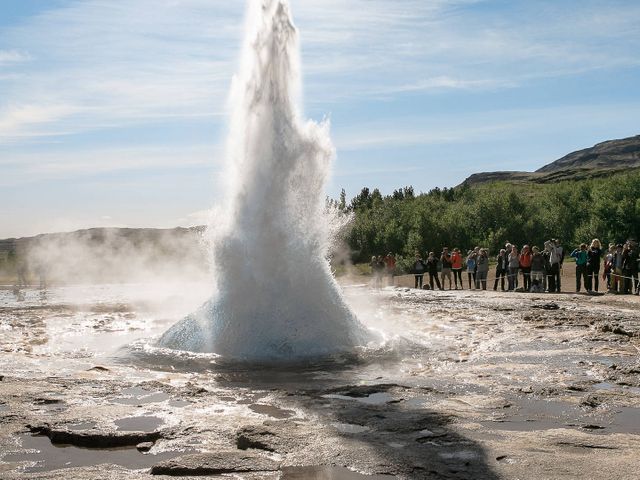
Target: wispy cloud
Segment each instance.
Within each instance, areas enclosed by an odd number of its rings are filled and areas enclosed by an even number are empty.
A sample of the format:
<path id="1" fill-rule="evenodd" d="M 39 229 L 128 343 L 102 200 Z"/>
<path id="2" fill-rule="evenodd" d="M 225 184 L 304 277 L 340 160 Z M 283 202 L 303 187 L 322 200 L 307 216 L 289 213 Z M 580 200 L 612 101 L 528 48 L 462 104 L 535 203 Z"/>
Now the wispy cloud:
<path id="1" fill-rule="evenodd" d="M 589 105 L 546 107 L 535 107 L 519 109 L 491 110 L 463 115 L 443 114 L 428 119 L 413 117 L 396 117 L 393 126 L 383 120 L 371 120 L 343 130 L 335 136 L 335 142 L 339 152 L 408 148 L 418 146 L 450 145 L 456 147 L 467 144 L 499 145 L 501 141 L 544 137 L 547 129 L 551 128 L 557 132 L 564 125 L 580 124 L 583 128 L 593 128 L 616 120 L 631 124 L 640 108 L 640 102 L 628 104 Z M 569 152 L 561 150 L 557 154 L 564 154 Z M 575 146 L 585 148 L 590 145 Z"/>
<path id="2" fill-rule="evenodd" d="M 114 148 L 90 149 L 32 154 L 33 153 L 16 153 L 3 155 L 0 161 L 0 169 L 4 172 L 0 180 L 0 185 L 11 186 L 46 180 L 79 179 L 117 173 L 122 175 L 121 184 L 124 180 L 127 172 L 150 170 L 157 171 L 176 171 L 196 167 L 211 170 L 222 165 L 222 151 L 210 145 L 197 145 L 189 147 L 177 146 L 172 148 L 157 146 L 141 146 Z"/>
<path id="3" fill-rule="evenodd" d="M 0 50 L 0 68 L 4 65 L 11 64 L 19 63 L 28 61 L 31 57 L 27 53 L 16 50 Z"/>
<path id="4" fill-rule="evenodd" d="M 292 5 L 302 36 L 308 96 L 315 104 L 340 99 L 448 90 L 484 90 L 512 88 L 535 79 L 638 64 L 640 6 L 597 1 L 581 2 L 579 9 L 548 2 L 531 6 L 524 2 L 514 2 L 515 8 L 493 16 L 490 3 L 482 0 L 397 0 L 309 0 Z M 201 116 L 224 113 L 224 100 L 235 65 L 241 31 L 242 4 L 198 0 L 140 0 L 136 2 L 90 0 L 43 12 L 29 21 L 0 35 L 0 63 L 12 66 L 0 75 L 6 86 L 0 94 L 0 141 L 22 141 L 39 137 L 170 116 Z"/>
<path id="5" fill-rule="evenodd" d="M 640 5 L 618 5 L 614 2 L 580 2 L 579 8 L 567 8 L 553 2 L 513 2 L 514 7 L 498 16 L 490 3 L 482 0 L 397 0 L 309 0 L 291 5 L 301 32 L 309 101 L 318 104 L 345 99 L 448 90 L 476 91 L 511 88 L 535 79 L 638 64 Z M 83 131 L 109 124 L 180 115 L 223 114 L 229 82 L 234 72 L 241 33 L 243 9 L 241 2 L 213 2 L 202 0 L 154 1 L 88 0 L 48 11 L 0 35 L 0 64 L 11 64 L 11 70 L 0 73 L 5 86 L 0 94 L 0 103 L 20 105 L 0 111 L 0 125 L 20 134 L 21 139 L 63 131 Z M 26 115 L 18 126 L 15 111 L 24 108 L 52 109 L 67 113 L 31 122 Z"/>
<path id="6" fill-rule="evenodd" d="M 0 91 L 0 105 L 6 105 L 0 112 L 0 136 L 25 139 L 65 131 L 83 131 L 103 128 L 104 124 L 142 123 L 149 119 L 183 116 L 201 116 L 223 113 L 227 87 L 232 74 L 239 28 L 229 28 L 239 22 L 227 22 L 228 15 L 219 19 L 219 14 L 227 12 L 224 6 L 212 6 L 204 2 L 158 2 L 147 0 L 135 2 L 90 0 L 85 2 L 74 2 L 63 8 L 45 11 L 24 24 L 4 31 L 0 38 L 0 49 L 7 43 L 8 49 L 0 51 L 0 63 L 12 62 L 10 70 L 3 74 L 6 87 Z M 23 66 L 17 63 L 28 58 L 21 50 L 29 51 L 32 60 Z"/>

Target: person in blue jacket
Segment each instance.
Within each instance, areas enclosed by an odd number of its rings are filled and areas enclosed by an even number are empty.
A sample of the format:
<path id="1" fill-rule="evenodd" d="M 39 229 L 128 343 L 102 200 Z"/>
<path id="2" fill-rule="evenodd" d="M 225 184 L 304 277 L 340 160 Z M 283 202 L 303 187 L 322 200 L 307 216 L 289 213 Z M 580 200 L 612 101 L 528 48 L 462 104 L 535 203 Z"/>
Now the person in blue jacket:
<path id="1" fill-rule="evenodd" d="M 571 257 L 575 258 L 576 264 L 576 291 L 580 293 L 581 287 L 581 283 L 584 283 L 585 290 L 589 290 L 589 286 L 587 272 L 587 267 L 588 257 L 587 246 L 584 242 L 580 247 L 574 250 L 570 255 Z"/>

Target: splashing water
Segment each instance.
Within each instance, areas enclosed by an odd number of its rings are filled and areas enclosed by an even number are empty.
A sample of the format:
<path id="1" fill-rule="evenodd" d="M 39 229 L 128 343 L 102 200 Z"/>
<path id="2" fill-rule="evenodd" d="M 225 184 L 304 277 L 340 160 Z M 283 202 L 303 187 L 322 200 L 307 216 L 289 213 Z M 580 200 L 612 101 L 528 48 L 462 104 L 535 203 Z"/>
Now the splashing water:
<path id="1" fill-rule="evenodd" d="M 160 347 L 199 352 L 212 352 L 228 358 L 250 360 L 275 360 L 322 356 L 352 349 L 371 340 L 373 336 L 357 319 L 345 303 L 327 262 L 329 225 L 324 214 L 324 187 L 334 153 L 326 123 L 303 122 L 297 108 L 299 80 L 298 40 L 286 0 L 252 1 L 240 74 L 234 80 L 231 95 L 232 112 L 228 148 L 229 215 L 224 219 L 216 218 L 214 248 L 217 292 L 200 310 L 173 326 L 159 340 Z"/>

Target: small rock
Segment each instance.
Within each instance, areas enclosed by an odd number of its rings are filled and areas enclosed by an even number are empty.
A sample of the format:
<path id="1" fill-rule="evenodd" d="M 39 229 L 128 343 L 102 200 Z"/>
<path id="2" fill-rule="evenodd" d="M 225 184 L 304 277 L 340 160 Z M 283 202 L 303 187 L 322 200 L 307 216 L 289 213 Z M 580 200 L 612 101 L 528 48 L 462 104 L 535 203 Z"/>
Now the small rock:
<path id="1" fill-rule="evenodd" d="M 597 396 L 593 395 L 589 395 L 584 399 L 582 400 L 581 405 L 593 408 L 598 407 L 603 402 Z"/>
<path id="2" fill-rule="evenodd" d="M 137 450 L 143 452 L 148 452 L 154 445 L 154 443 L 152 442 L 142 442 L 138 444 L 137 443 L 136 448 Z"/>
<path id="3" fill-rule="evenodd" d="M 218 475 L 228 473 L 277 471 L 281 467 L 278 462 L 251 452 L 242 452 L 236 451 L 196 454 L 186 455 L 159 463 L 152 467 L 150 473 L 154 475 L 192 476 Z"/>
<path id="4" fill-rule="evenodd" d="M 547 310 L 551 311 L 552 310 L 559 310 L 560 308 L 558 304 L 551 302 L 540 305 L 533 305 L 532 308 Z"/>
<path id="5" fill-rule="evenodd" d="M 621 335 L 631 337 L 635 336 L 632 334 L 634 333 L 628 332 L 621 327 L 622 326 L 616 326 L 612 331 L 613 334 Z"/>
<path id="6" fill-rule="evenodd" d="M 60 399 L 50 398 L 36 398 L 34 401 L 35 404 L 44 405 L 50 405 L 63 403 L 64 402 Z"/>
<path id="7" fill-rule="evenodd" d="M 589 424 L 581 426 L 581 428 L 588 430 L 600 430 L 605 429 L 605 427 L 598 425 L 592 424 Z"/>
<path id="8" fill-rule="evenodd" d="M 568 387 L 567 385 L 567 390 L 574 391 L 585 391 L 585 389 L 583 386 L 577 385 L 569 385 Z"/>
<path id="9" fill-rule="evenodd" d="M 237 448 L 241 450 L 254 449 L 258 449 L 272 452 L 276 450 L 275 445 L 277 441 L 277 434 L 269 428 L 257 426 L 248 426 L 243 428 L 237 433 L 236 442 Z"/>
<path id="10" fill-rule="evenodd" d="M 102 366 L 95 366 L 91 368 L 90 367 L 89 371 L 102 371 L 106 372 L 111 370 L 110 369 L 106 367 Z"/>

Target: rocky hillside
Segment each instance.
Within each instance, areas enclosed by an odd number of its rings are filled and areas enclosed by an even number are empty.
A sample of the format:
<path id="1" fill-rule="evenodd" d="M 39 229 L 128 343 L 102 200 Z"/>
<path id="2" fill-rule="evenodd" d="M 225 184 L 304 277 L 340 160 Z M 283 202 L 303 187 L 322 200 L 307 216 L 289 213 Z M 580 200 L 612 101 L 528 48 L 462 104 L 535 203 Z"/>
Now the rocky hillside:
<path id="1" fill-rule="evenodd" d="M 474 174 L 467 178 L 464 183 L 471 185 L 497 181 L 548 183 L 563 180 L 574 180 L 606 176 L 627 169 L 640 169 L 640 135 L 632 137 L 618 140 L 605 141 L 589 148 L 571 153 L 545 166 L 534 172 L 521 172 L 513 171 L 489 172 Z"/>

